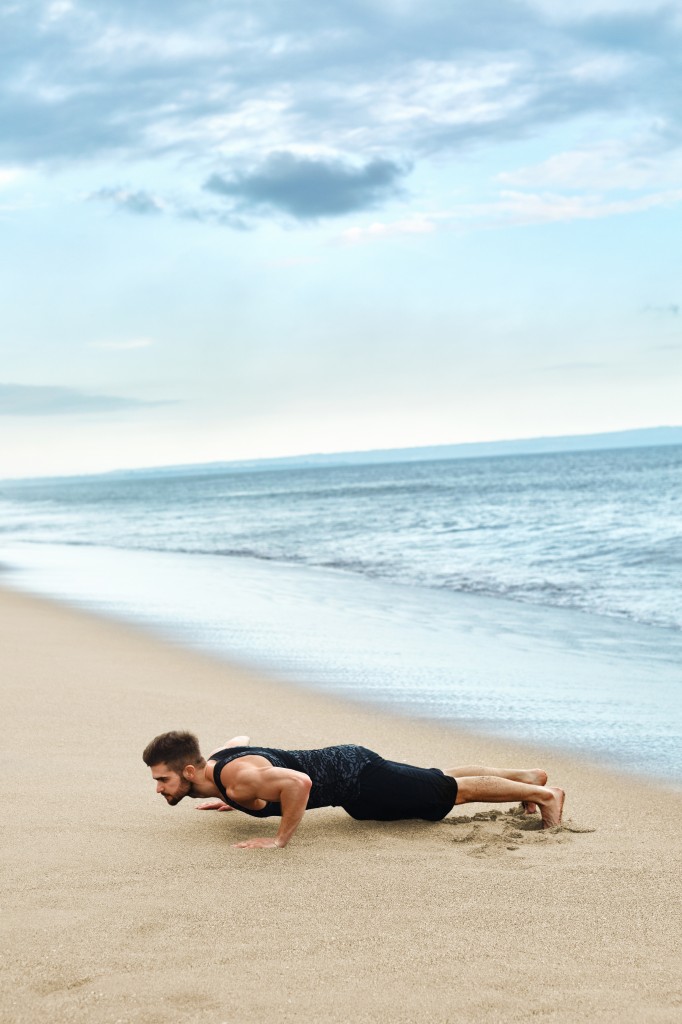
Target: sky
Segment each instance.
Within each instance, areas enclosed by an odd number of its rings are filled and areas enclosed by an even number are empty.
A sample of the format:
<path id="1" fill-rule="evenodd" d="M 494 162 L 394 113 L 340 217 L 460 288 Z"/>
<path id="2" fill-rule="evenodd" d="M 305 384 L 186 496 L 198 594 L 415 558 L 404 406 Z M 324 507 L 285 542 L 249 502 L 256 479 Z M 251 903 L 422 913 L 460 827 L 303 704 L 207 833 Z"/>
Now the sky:
<path id="1" fill-rule="evenodd" d="M 212 0 L 0 0 L 0 477 L 106 471 L 116 468 L 597 432 L 682 423 L 682 4 L 640 0 Z"/>

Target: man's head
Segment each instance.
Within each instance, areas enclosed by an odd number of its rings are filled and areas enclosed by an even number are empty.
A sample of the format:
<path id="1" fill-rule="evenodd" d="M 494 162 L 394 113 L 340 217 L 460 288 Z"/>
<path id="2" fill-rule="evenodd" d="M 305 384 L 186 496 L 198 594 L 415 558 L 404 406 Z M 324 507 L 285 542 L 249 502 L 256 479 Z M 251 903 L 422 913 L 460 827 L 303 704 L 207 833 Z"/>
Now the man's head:
<path id="1" fill-rule="evenodd" d="M 143 760 L 151 769 L 157 792 L 164 796 L 168 804 L 174 806 L 186 796 L 197 796 L 202 795 L 197 789 L 195 783 L 198 771 L 205 767 L 206 762 L 201 754 L 197 737 L 190 732 L 172 731 L 157 736 L 148 744 L 143 753 Z"/>

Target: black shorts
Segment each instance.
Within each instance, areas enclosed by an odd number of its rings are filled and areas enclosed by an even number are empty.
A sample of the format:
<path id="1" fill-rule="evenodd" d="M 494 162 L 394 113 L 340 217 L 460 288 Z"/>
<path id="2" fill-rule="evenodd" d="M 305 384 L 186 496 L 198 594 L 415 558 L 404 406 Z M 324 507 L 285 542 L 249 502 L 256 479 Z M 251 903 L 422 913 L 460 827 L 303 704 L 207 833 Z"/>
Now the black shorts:
<path id="1" fill-rule="evenodd" d="M 375 755 L 376 759 L 364 768 L 359 777 L 359 792 L 357 797 L 343 805 L 344 810 L 356 820 L 383 820 L 420 819 L 435 821 L 442 819 L 454 806 L 458 790 L 457 781 L 436 768 L 421 768 L 387 760 Z"/>

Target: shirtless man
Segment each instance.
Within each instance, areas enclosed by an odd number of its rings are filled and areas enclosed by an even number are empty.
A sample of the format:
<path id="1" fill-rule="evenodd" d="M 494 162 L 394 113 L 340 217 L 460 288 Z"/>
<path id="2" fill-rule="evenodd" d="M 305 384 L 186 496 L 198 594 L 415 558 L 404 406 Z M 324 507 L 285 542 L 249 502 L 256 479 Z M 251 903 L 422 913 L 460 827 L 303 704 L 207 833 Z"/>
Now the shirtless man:
<path id="1" fill-rule="evenodd" d="M 499 769 L 470 765 L 443 771 L 435 768 L 425 769 L 386 760 L 367 748 L 349 744 L 313 750 L 288 751 L 272 748 L 250 747 L 248 736 L 236 736 L 204 759 L 195 736 L 187 732 L 168 732 L 156 737 L 145 749 L 142 760 L 150 767 L 157 792 L 173 807 L 185 797 L 213 797 L 198 809 L 226 811 L 235 809 L 256 817 L 278 816 L 281 820 L 275 837 L 253 839 L 233 844 L 237 848 L 281 848 L 287 845 L 309 808 L 339 805 L 353 817 L 361 820 L 442 819 L 457 804 L 486 802 L 522 802 L 527 813 L 535 813 L 539 805 L 543 829 L 560 825 L 565 793 L 562 789 L 546 787 L 547 775 L 542 769 Z"/>

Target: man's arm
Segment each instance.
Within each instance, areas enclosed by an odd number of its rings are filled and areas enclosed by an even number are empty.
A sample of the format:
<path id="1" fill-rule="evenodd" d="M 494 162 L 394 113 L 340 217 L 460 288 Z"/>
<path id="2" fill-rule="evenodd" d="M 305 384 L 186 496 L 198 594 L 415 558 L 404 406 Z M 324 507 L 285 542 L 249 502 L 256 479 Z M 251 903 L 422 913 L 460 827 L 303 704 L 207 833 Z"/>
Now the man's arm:
<path id="1" fill-rule="evenodd" d="M 309 776 L 304 773 L 289 769 L 272 767 L 262 768 L 251 765 L 237 765 L 233 762 L 223 770 L 229 775 L 227 779 L 223 778 L 224 784 L 230 786 L 236 802 L 246 804 L 259 800 L 280 802 L 282 810 L 280 824 L 276 837 L 268 839 L 253 839 L 232 845 L 241 848 L 274 848 L 286 846 L 296 830 L 306 809 L 312 782 Z"/>

